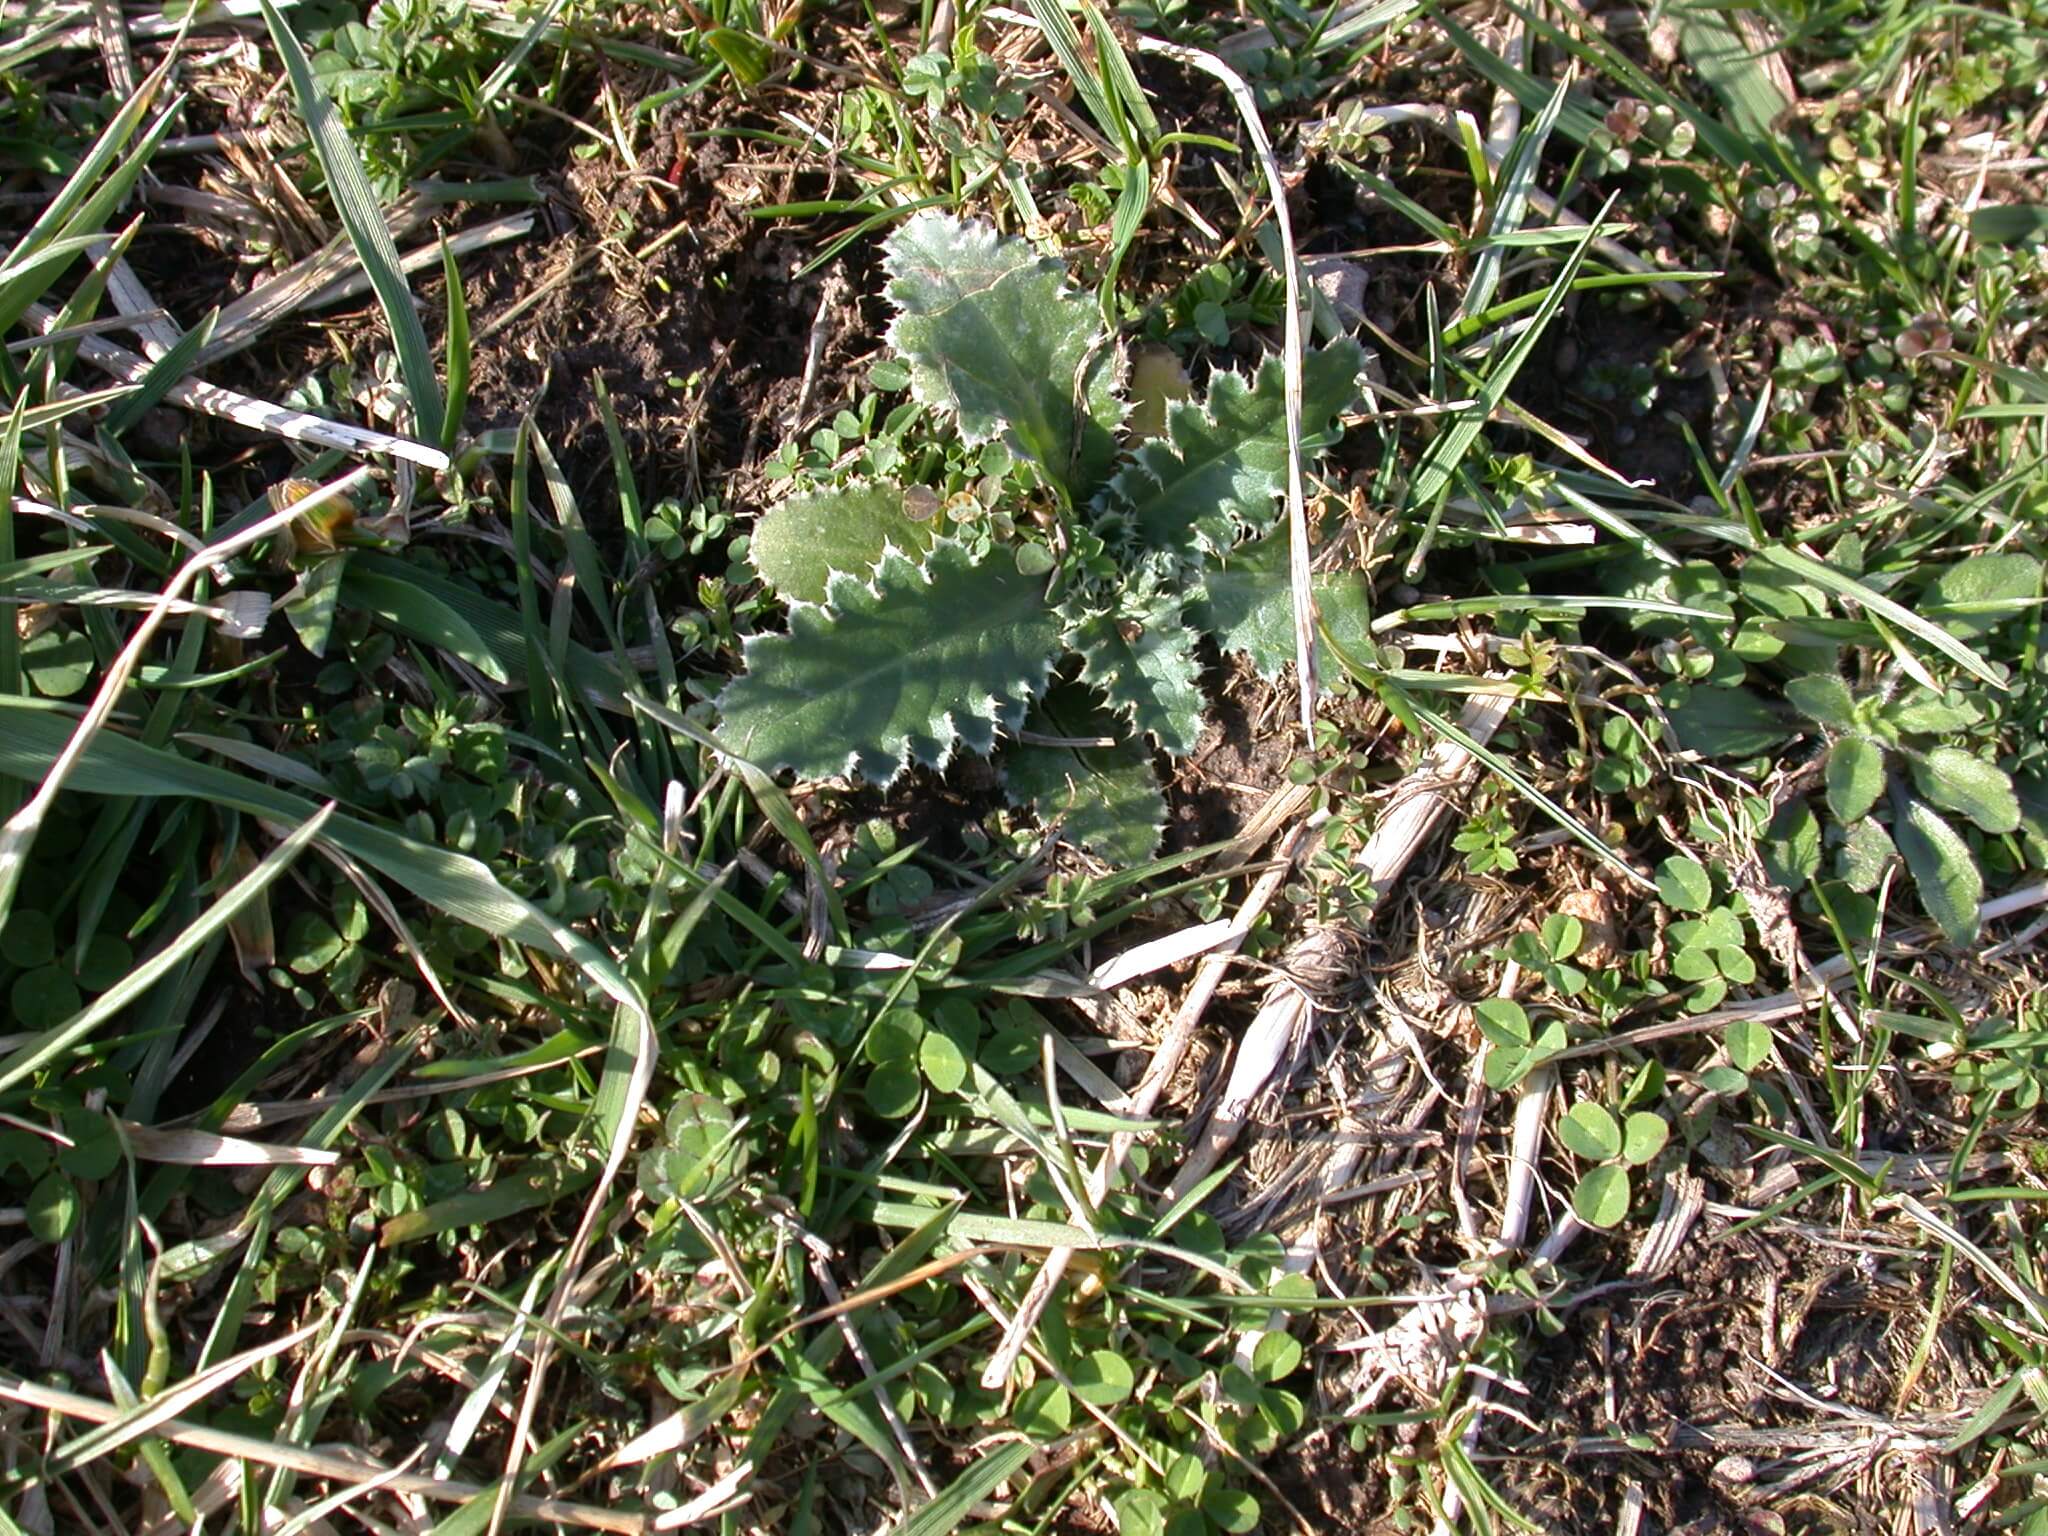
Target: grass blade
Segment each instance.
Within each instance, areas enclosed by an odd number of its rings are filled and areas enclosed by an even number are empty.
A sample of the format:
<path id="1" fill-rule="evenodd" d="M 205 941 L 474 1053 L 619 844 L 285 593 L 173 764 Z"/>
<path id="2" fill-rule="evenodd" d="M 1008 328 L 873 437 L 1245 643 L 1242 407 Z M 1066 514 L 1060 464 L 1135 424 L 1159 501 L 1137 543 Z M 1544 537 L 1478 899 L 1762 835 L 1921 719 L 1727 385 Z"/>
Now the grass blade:
<path id="1" fill-rule="evenodd" d="M 428 342 L 401 268 L 400 258 L 373 191 L 338 112 L 314 74 L 305 51 L 272 0 L 261 0 L 262 11 L 285 67 L 338 214 L 391 327 L 400 370 L 413 404 L 418 434 L 427 443 L 441 440 L 445 412 Z"/>
<path id="2" fill-rule="evenodd" d="M 264 892 L 326 828 L 335 808 L 331 801 L 309 817 L 255 867 L 223 895 L 201 917 L 74 1016 L 17 1048 L 0 1065 L 0 1091 L 6 1090 L 58 1058 L 144 994 Z"/>
<path id="3" fill-rule="evenodd" d="M 899 1528 L 897 1536 L 948 1536 L 969 1518 L 970 1512 L 1024 1465 L 1037 1448 L 1027 1441 L 1002 1446 L 973 1464 Z"/>

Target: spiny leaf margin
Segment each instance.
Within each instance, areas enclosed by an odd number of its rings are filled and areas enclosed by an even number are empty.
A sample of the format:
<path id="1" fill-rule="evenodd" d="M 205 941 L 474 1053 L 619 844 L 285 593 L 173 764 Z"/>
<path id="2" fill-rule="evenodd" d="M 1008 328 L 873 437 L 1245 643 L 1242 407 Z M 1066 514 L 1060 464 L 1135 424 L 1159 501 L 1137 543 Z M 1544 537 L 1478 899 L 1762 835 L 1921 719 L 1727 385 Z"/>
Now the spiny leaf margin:
<path id="1" fill-rule="evenodd" d="M 746 669 L 716 699 L 728 746 L 768 770 L 787 768 L 809 779 L 851 774 L 886 786 L 910 763 L 944 769 L 960 747 L 985 755 L 993 751 L 998 730 L 1016 730 L 1027 704 L 1042 692 L 1059 650 L 1059 626 L 1036 581 L 1019 574 L 1002 549 L 978 558 L 958 541 L 940 538 L 921 565 L 893 545 L 886 547 L 868 582 L 843 571 L 831 575 L 824 605 L 794 604 L 788 633 L 750 636 L 742 645 Z"/>

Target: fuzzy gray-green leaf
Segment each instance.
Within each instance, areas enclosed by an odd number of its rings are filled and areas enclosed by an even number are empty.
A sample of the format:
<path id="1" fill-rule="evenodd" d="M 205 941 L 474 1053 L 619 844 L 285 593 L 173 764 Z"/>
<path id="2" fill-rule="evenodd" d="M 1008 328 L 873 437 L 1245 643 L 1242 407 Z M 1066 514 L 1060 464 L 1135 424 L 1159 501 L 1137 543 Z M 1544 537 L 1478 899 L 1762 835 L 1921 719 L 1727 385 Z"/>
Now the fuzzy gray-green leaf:
<path id="1" fill-rule="evenodd" d="M 763 578 L 785 602 L 823 603 L 831 573 L 842 572 L 866 579 L 890 544 L 917 557 L 930 548 L 934 535 L 930 523 L 914 521 L 905 513 L 902 490 L 892 483 L 874 481 L 790 497 L 763 513 L 755 525 L 749 544 L 751 559 Z"/>
<path id="2" fill-rule="evenodd" d="M 1169 551 L 1184 557 L 1227 551 L 1240 536 L 1258 537 L 1271 529 L 1287 480 L 1288 452 L 1284 406 L 1284 372 L 1279 358 L 1268 358 L 1252 383 L 1230 371 L 1214 375 L 1203 403 L 1180 402 L 1168 407 L 1166 436 L 1143 444 L 1132 464 L 1115 477 L 1102 504 L 1105 511 L 1120 513 L 1140 547 Z M 1355 398 L 1362 355 L 1355 342 L 1341 340 L 1304 358 L 1302 424 L 1305 452 L 1311 452 Z"/>
<path id="3" fill-rule="evenodd" d="M 2014 615 L 2027 610 L 2041 592 L 2042 563 L 2031 555 L 2017 552 L 1991 552 L 1971 556 L 1946 569 L 1929 587 L 1924 602 L 1931 614 L 1950 632 L 1965 636 L 1985 635 Z"/>
<path id="4" fill-rule="evenodd" d="M 1855 823 L 1849 828 L 1838 859 L 1838 872 L 1849 888 L 1862 894 L 1874 890 L 1883 877 L 1886 866 L 1898 855 L 1890 835 L 1881 823 L 1867 818 Z"/>
<path id="5" fill-rule="evenodd" d="M 1837 730 L 1849 730 L 1855 723 L 1854 698 L 1841 677 L 1831 674 L 1816 674 L 1792 679 L 1785 686 L 1786 698 L 1808 718 Z"/>
<path id="6" fill-rule="evenodd" d="M 1119 604 L 1081 619 L 1069 632 L 1066 643 L 1083 657 L 1082 679 L 1101 691 L 1111 707 L 1155 739 L 1163 751 L 1180 758 L 1193 750 L 1203 728 L 1204 698 L 1199 685 L 1200 664 L 1194 650 L 1195 636 L 1182 621 L 1183 598 L 1174 593 L 1139 594 L 1126 589 Z"/>
<path id="7" fill-rule="evenodd" d="M 1979 929 L 1978 908 L 1983 896 L 1983 881 L 1968 843 L 1937 811 L 1919 799 L 1906 796 L 1893 826 L 1893 837 L 1914 880 L 1923 907 L 1953 944 L 1965 945 L 1974 941 Z"/>
<path id="8" fill-rule="evenodd" d="M 963 437 L 973 445 L 1002 435 L 1071 501 L 1085 497 L 1106 474 L 1115 453 L 1114 431 L 1122 416 L 1115 388 L 1115 350 L 1103 337 L 1098 306 L 1090 296 L 1068 287 L 1065 269 L 1020 240 L 1001 238 L 991 226 L 928 211 L 910 218 L 884 244 L 890 297 L 900 310 L 889 332 L 891 343 L 910 368 L 917 399 L 956 414 Z"/>
<path id="9" fill-rule="evenodd" d="M 1189 621 L 1214 636 L 1225 651 L 1245 653 L 1261 677 L 1272 681 L 1296 656 L 1287 535 L 1283 530 L 1239 547 L 1205 574 L 1201 596 L 1188 608 Z M 1371 656 L 1370 599 L 1362 574 L 1339 571 L 1316 575 L 1313 588 L 1324 628 L 1350 656 Z"/>
<path id="10" fill-rule="evenodd" d="M 909 761 L 942 768 L 960 746 L 985 754 L 993 749 L 998 728 L 1015 729 L 1027 703 L 1041 691 L 1058 647 L 1059 627 L 1036 581 L 1020 576 L 1006 550 L 977 559 L 954 540 L 938 539 L 922 568 L 893 547 L 879 560 L 871 583 L 840 572 L 831 577 L 825 605 L 793 608 L 788 633 L 753 636 L 743 645 L 747 668 L 717 699 L 728 746 L 765 768 L 791 768 L 805 778 L 851 773 L 879 782 L 891 781 Z"/>
<path id="11" fill-rule="evenodd" d="M 1937 747 L 1909 757 L 1912 776 L 1921 796 L 1939 808 L 1965 816 L 1987 832 L 1999 834 L 2015 831 L 2020 823 L 2020 806 L 2010 778 L 2002 769 L 1966 751 L 1951 747 Z"/>
<path id="12" fill-rule="evenodd" d="M 1886 777 L 1883 749 L 1870 739 L 1860 736 L 1846 736 L 1836 741 L 1830 750 L 1825 767 L 1826 792 L 1830 808 L 1837 820 L 1844 824 L 1852 823 L 1867 815 L 1884 788 Z"/>

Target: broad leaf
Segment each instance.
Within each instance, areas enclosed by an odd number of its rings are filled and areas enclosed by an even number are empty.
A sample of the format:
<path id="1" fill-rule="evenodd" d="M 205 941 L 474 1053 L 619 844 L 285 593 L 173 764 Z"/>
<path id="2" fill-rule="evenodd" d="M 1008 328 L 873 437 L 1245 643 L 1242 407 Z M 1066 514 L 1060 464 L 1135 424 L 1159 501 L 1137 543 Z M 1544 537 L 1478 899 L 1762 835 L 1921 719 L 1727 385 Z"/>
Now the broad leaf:
<path id="1" fill-rule="evenodd" d="M 1181 620 L 1183 600 L 1178 594 L 1158 592 L 1143 596 L 1126 587 L 1115 607 L 1088 615 L 1071 627 L 1065 642 L 1083 658 L 1082 680 L 1099 689 L 1112 708 L 1155 739 L 1162 750 L 1177 758 L 1192 752 L 1202 732 L 1204 700 L 1199 684 L 1200 664 L 1194 652 L 1195 636 Z"/>
<path id="2" fill-rule="evenodd" d="M 1826 792 L 1830 809 L 1838 821 L 1845 824 L 1854 823 L 1867 815 L 1884 789 L 1886 777 L 1883 749 L 1875 742 L 1863 736 L 1846 736 L 1835 742 L 1828 755 L 1825 770 Z"/>
<path id="3" fill-rule="evenodd" d="M 1767 702 L 1747 688 L 1676 684 L 1666 688 L 1663 697 L 1669 722 L 1680 746 L 1708 758 L 1745 757 L 1771 749 L 1789 734 L 1781 717 Z"/>
<path id="4" fill-rule="evenodd" d="M 1670 1125 L 1661 1115 L 1647 1111 L 1635 1111 L 1628 1114 L 1623 1127 L 1623 1156 L 1631 1166 L 1641 1166 L 1653 1160 L 1669 1141 Z"/>
<path id="5" fill-rule="evenodd" d="M 2048 207 L 2038 204 L 1996 204 L 1975 208 L 1970 217 L 1971 237 L 1980 244 L 2011 246 L 2031 244 L 2048 237 Z"/>
<path id="6" fill-rule="evenodd" d="M 1296 659 L 1288 542 L 1285 531 L 1277 531 L 1262 539 L 1239 547 L 1205 574 L 1201 596 L 1189 607 L 1188 617 L 1196 626 L 1213 635 L 1225 651 L 1245 653 L 1260 676 L 1270 681 Z M 1370 596 L 1364 577 L 1355 571 L 1318 574 L 1312 583 L 1324 629 L 1348 655 L 1364 658 L 1372 655 Z"/>
<path id="7" fill-rule="evenodd" d="M 2041 563 L 2031 555 L 2013 552 L 1975 554 L 1948 568 L 1929 586 L 1922 606 L 1951 632 L 1965 636 L 1983 635 L 2026 608 L 2041 593 Z"/>
<path id="8" fill-rule="evenodd" d="M 2020 806 L 2010 778 L 2002 769 L 1966 751 L 1950 747 L 1935 747 L 1923 754 L 1908 755 L 1913 780 L 1922 797 L 1938 807 L 1967 817 L 1986 832 L 2000 834 L 2017 830 L 2020 824 Z"/>
<path id="9" fill-rule="evenodd" d="M 1978 909 L 1983 897 L 1983 882 L 1968 843 L 1942 816 L 1920 799 L 1905 797 L 1893 827 L 1893 836 L 1916 885 L 1923 907 L 1953 944 L 1964 945 L 1974 942 L 1979 929 Z"/>
<path id="10" fill-rule="evenodd" d="M 1787 700 L 1810 719 L 1837 730 L 1848 730 L 1855 725 L 1854 699 L 1846 684 L 1838 675 L 1822 674 L 1791 679 L 1785 686 Z"/>
<path id="11" fill-rule="evenodd" d="M 791 768 L 805 778 L 851 773 L 886 784 L 909 762 L 942 768 L 961 745 L 981 754 L 993 750 L 997 729 L 1015 729 L 1028 702 L 1042 690 L 1058 646 L 1060 630 L 1037 581 L 1020 575 L 1006 550 L 977 559 L 955 540 L 939 539 L 922 568 L 894 548 L 886 551 L 869 583 L 840 572 L 830 579 L 825 606 L 796 606 L 788 634 L 751 636 L 743 646 L 748 670 L 718 697 L 728 746 L 766 768 Z"/>
<path id="12" fill-rule="evenodd" d="M 1921 686 L 1911 694 L 1884 707 L 1881 712 L 1883 719 L 1898 731 L 1911 734 L 1945 734 L 1966 729 L 1981 720 L 1981 711 L 1965 696 L 1955 692 L 1945 697 Z"/>
<path id="13" fill-rule="evenodd" d="M 1570 1151 L 1582 1159 L 1599 1162 L 1618 1157 L 1623 1149 L 1622 1129 L 1610 1111 L 1598 1103 L 1582 1101 L 1574 1105 L 1559 1123 L 1559 1137 Z"/>
<path id="14" fill-rule="evenodd" d="M 1612 1164 L 1604 1164 L 1590 1169 L 1580 1178 L 1573 1191 L 1572 1202 L 1574 1213 L 1588 1226 L 1604 1230 L 1616 1226 L 1626 1217 L 1630 1201 L 1629 1177 L 1625 1168 Z"/>
<path id="15" fill-rule="evenodd" d="M 1666 905 L 1683 912 L 1706 912 L 1712 903 L 1712 882 L 1707 870 L 1697 861 L 1687 856 L 1677 855 L 1666 859 L 1658 870 L 1656 882 L 1659 893 Z"/>
<path id="16" fill-rule="evenodd" d="M 1074 747 L 1021 744 L 1006 751 L 1002 760 L 1003 777 L 1012 799 L 1028 804 L 1043 824 L 1062 817 L 1064 837 L 1117 866 L 1128 867 L 1149 859 L 1158 846 L 1167 806 L 1147 755 L 1128 741 L 1107 747 Z M 1070 687 L 1057 690 L 1030 718 L 1030 727 L 1041 735 L 1080 740 L 1116 735 L 1110 715 L 1091 704 L 1082 688 Z"/>
<path id="17" fill-rule="evenodd" d="M 1840 877 L 1854 892 L 1867 893 L 1877 888 L 1887 866 L 1898 854 L 1890 834 L 1880 822 L 1866 818 L 1855 823 L 1850 827 L 1838 857 L 1837 867 Z"/>
<path id="18" fill-rule="evenodd" d="M 963 438 L 971 445 L 1002 436 L 1071 501 L 1078 501 L 1100 483 L 1115 455 L 1114 431 L 1122 414 L 1115 390 L 1116 350 L 1103 337 L 1098 306 L 1092 297 L 1068 287 L 1064 268 L 1021 241 L 999 237 L 991 226 L 928 211 L 911 217 L 884 244 L 890 297 L 900 310 L 889 331 L 890 342 L 910 367 L 915 398 L 956 415 Z"/>
<path id="19" fill-rule="evenodd" d="M 765 581 L 785 602 L 824 603 L 829 576 L 836 570 L 866 579 L 890 544 L 919 559 L 931 546 L 934 535 L 930 522 L 915 521 L 905 513 L 902 490 L 895 484 L 878 481 L 794 496 L 765 511 L 756 522 L 749 544 L 751 560 Z"/>
<path id="20" fill-rule="evenodd" d="M 1117 475 L 1101 502 L 1102 510 L 1119 515 L 1138 545 L 1187 557 L 1226 551 L 1242 536 L 1257 537 L 1273 528 L 1278 500 L 1287 486 L 1288 454 L 1284 406 L 1284 371 L 1279 358 L 1268 358 L 1251 384 L 1230 371 L 1214 375 L 1203 403 L 1177 402 L 1167 409 L 1167 437 L 1144 443 L 1132 464 Z M 1362 356 L 1356 343 L 1344 339 L 1304 358 L 1302 422 L 1305 455 L 1322 446 L 1340 413 L 1354 402 Z"/>

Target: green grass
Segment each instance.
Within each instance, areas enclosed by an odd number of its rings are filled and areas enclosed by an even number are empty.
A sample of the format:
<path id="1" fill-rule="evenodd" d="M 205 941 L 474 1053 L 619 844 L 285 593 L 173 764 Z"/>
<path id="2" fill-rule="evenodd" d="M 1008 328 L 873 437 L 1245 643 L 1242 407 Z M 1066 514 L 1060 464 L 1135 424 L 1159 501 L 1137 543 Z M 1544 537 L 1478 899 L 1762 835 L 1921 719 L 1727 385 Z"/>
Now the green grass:
<path id="1" fill-rule="evenodd" d="M 1404 6 L 761 8 L 417 4 L 276 11 L 241 38 L 203 14 L 181 44 L 133 11 L 105 54 L 77 18 L 0 21 L 5 430 L 0 432 L 0 1220 L 12 1229 L 0 1292 L 0 1531 L 384 1528 L 983 1532 L 1612 1529 L 1639 1488 L 1660 1526 L 1705 1509 L 1814 1531 L 1903 1518 L 1925 1486 L 1876 1453 L 1881 1425 L 1914 1439 L 1960 1528 L 2048 1534 L 2048 1026 L 2034 951 L 2048 843 L 2044 193 L 2030 113 L 2047 69 L 2030 9 L 1698 8 L 1605 28 L 1509 5 L 1489 27 Z M 885 561 L 861 517 L 1009 594 L 1056 669 L 1022 745 L 893 787 L 781 779 L 727 750 L 750 679 L 790 660 L 876 688 L 858 633 L 975 625 Z M 1277 522 L 1287 443 L 1204 416 L 1285 345 L 1284 261 L 1261 161 L 1223 92 L 1159 44 L 1213 52 L 1246 79 L 1286 172 L 1314 292 L 1302 330 L 1372 349 L 1342 442 L 1303 444 L 1321 603 L 1322 718 L 1301 741 Z M 600 366 L 508 403 L 500 380 L 565 323 L 498 266 L 449 239 L 507 185 L 547 190 L 574 229 L 574 301 L 662 352 L 676 411 Z M 1060 264 L 1014 315 L 962 307 L 884 338 L 888 311 L 949 270 L 879 253 L 922 211 L 986 220 Z M 331 330 L 289 309 L 233 358 L 176 277 L 229 298 L 330 236 L 370 296 Z M 1202 1127 L 1283 973 L 1328 1005 L 1209 1176 Z M 1447 825 L 1377 902 L 1357 860 L 1428 748 L 1474 760 Z M 776 305 L 823 349 L 803 416 L 732 394 Z M 1105 957 L 1245 912 L 1236 961 L 1171 965 L 1107 1000 L 1087 983 Z M 1158 837 L 1190 793 L 1287 812 L 1257 840 L 1211 822 Z M 782 760 L 842 764 L 879 724 L 836 709 Z M 387 229 L 384 214 L 428 178 L 440 226 Z M 1491 740 L 1457 725 L 1468 694 L 1513 701 Z M 1712 1331 L 1727 1359 L 1690 1369 L 1666 1330 Z M 1258 459 L 1220 491 L 1186 466 L 1234 451 Z M 1200 729 L 1226 715 L 1259 752 L 1224 756 Z M 200 381 L 253 400 L 214 425 Z M 942 676 L 889 656 L 905 696 Z"/>

